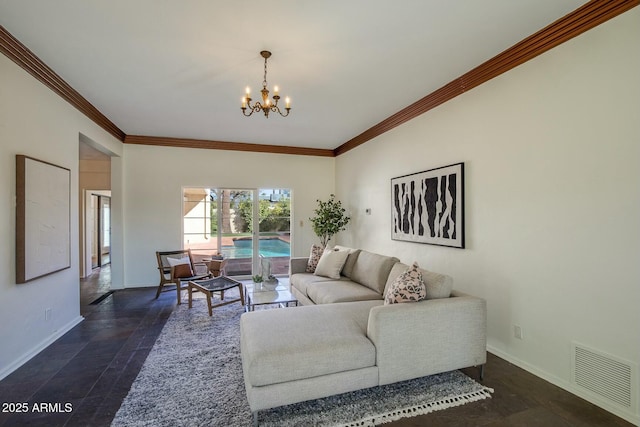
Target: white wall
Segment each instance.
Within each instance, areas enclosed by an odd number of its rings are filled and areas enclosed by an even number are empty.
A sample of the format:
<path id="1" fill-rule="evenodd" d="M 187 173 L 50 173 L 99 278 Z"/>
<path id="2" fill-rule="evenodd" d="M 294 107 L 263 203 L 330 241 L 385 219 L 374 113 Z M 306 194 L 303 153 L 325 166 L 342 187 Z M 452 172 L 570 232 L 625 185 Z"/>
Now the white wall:
<path id="1" fill-rule="evenodd" d="M 407 264 L 415 260 L 423 267 L 452 275 L 457 288 L 488 299 L 488 343 L 490 350 L 570 390 L 571 344 L 572 340 L 638 364 L 640 360 L 640 309 L 640 78 L 640 8 L 636 8 L 457 98 L 337 158 L 336 163 L 337 194 L 354 217 L 349 229 L 338 237 L 342 243 L 400 257 Z M 454 163 L 465 161 L 466 250 L 394 241 L 390 240 L 390 178 Z M 512 330 L 514 323 L 522 326 L 524 340 L 514 340 Z M 625 417 L 638 421 L 638 412 Z M 365 215 L 365 208 L 372 208 L 372 215 Z"/>
<path id="2" fill-rule="evenodd" d="M 80 321 L 79 304 L 79 278 L 78 262 L 79 258 L 78 185 L 79 139 L 80 132 L 116 153 L 121 152 L 122 144 L 12 62 L 5 55 L 0 55 L 0 196 L 2 202 L 0 212 L 0 344 L 0 380 Z M 15 154 L 23 154 L 71 169 L 71 268 L 24 284 L 15 284 L 15 227 L 16 175 Z M 45 311 L 51 308 L 51 320 L 45 320 Z"/>
<path id="3" fill-rule="evenodd" d="M 182 248 L 182 187 L 262 188 L 292 188 L 293 209 L 292 214 L 292 255 L 297 256 L 308 255 L 310 247 L 317 239 L 310 226 L 308 219 L 313 213 L 318 198 L 327 198 L 334 190 L 335 159 L 322 157 L 255 153 L 136 145 L 125 145 L 123 173 L 125 183 L 124 202 L 124 258 L 125 262 L 124 287 L 156 286 L 159 281 L 155 251 L 178 249 Z"/>

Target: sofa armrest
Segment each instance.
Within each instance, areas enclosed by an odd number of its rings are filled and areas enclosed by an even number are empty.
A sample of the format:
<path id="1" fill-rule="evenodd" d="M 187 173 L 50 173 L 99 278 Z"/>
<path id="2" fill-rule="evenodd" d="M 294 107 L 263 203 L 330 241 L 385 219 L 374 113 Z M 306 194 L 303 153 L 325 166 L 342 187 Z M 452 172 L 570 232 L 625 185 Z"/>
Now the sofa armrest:
<path id="1" fill-rule="evenodd" d="M 290 269 L 289 274 L 292 275 L 298 273 L 305 273 L 309 257 L 291 257 L 290 260 Z"/>
<path id="2" fill-rule="evenodd" d="M 472 366 L 481 365 L 486 362 L 486 300 L 458 292 L 454 292 L 450 298 L 427 300 L 415 303 L 404 303 L 378 306 L 371 309 L 368 321 L 367 335 L 376 347 L 376 363 L 379 369 L 380 384 L 382 385 Z"/>

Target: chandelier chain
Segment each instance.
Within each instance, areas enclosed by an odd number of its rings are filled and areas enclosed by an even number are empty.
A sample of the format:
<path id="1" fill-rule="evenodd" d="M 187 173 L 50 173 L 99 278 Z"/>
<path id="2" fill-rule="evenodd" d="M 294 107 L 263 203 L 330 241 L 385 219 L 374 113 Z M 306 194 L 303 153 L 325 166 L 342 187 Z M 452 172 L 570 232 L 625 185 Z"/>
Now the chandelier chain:
<path id="1" fill-rule="evenodd" d="M 264 73 L 263 84 L 263 88 L 266 88 L 267 84 L 267 62 L 268 58 L 264 58 Z"/>

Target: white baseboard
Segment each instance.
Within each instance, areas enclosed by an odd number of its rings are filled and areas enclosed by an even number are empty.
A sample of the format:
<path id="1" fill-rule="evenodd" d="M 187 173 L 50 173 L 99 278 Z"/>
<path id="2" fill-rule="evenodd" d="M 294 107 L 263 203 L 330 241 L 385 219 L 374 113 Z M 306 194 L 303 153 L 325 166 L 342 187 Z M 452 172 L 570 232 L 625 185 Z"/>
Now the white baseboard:
<path id="1" fill-rule="evenodd" d="M 487 351 L 523 369 L 528 372 L 577 396 L 635 425 L 640 426 L 640 416 L 624 410 L 613 405 L 608 402 L 593 395 L 584 392 L 569 382 L 536 367 L 496 348 L 488 344 Z"/>
<path id="2" fill-rule="evenodd" d="M 6 377 L 19 368 L 67 332 L 84 320 L 84 316 L 78 316 L 56 331 L 21 357 L 0 371 L 0 381 Z"/>

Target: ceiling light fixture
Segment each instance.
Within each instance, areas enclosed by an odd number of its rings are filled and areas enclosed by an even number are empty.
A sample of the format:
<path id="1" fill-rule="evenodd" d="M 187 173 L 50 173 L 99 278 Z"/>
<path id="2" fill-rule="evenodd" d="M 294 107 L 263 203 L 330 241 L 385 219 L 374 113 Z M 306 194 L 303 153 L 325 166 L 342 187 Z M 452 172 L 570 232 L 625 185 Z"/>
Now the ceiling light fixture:
<path id="1" fill-rule="evenodd" d="M 250 116 L 255 112 L 263 111 L 265 117 L 268 118 L 270 112 L 276 112 L 285 117 L 289 115 L 290 109 L 290 101 L 289 97 L 285 97 L 285 108 L 286 112 L 284 115 L 277 103 L 280 99 L 278 86 L 274 86 L 273 102 L 269 97 L 269 91 L 267 88 L 267 59 L 271 56 L 271 52 L 267 51 L 261 51 L 260 54 L 264 59 L 264 71 L 263 86 L 261 90 L 262 102 L 257 101 L 251 106 L 250 88 L 247 86 L 245 95 L 242 99 L 242 111 L 245 116 Z"/>

